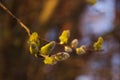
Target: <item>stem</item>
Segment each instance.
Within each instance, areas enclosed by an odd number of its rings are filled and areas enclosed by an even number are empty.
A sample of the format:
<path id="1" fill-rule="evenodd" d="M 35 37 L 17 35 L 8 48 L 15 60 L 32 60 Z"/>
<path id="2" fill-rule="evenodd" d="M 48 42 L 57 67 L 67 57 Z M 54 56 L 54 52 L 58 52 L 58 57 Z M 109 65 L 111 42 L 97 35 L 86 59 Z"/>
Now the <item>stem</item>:
<path id="1" fill-rule="evenodd" d="M 30 29 L 18 18 L 12 12 L 0 2 L 0 7 L 4 10 L 10 15 L 18 22 L 22 28 L 24 28 L 25 31 L 27 32 L 28 36 L 30 36 L 31 34 L 30 34 Z M 86 49 L 86 52 L 90 53 L 90 52 L 96 52 L 94 49 L 89 49 L 89 48 Z M 61 44 L 57 43 L 58 46 L 60 46 L 60 48 L 65 46 L 65 45 L 61 45 Z M 45 41 L 45 42 L 50 42 L 46 40 L 41 38 L 40 39 L 43 41 Z M 103 50 L 100 50 L 100 51 L 103 51 Z M 98 52 L 98 51 L 97 52 Z"/>
<path id="2" fill-rule="evenodd" d="M 10 15 L 19 23 L 22 28 L 24 28 L 28 35 L 29 37 L 30 35 L 30 29 L 19 19 L 6 7 L 0 2 L 0 7 L 4 10 Z"/>

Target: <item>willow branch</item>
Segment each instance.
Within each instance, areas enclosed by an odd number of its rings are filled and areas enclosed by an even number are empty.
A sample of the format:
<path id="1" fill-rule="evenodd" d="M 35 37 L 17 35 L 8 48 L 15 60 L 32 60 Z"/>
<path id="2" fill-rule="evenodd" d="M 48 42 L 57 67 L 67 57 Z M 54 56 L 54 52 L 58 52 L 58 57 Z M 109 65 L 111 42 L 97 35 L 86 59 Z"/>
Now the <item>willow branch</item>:
<path id="1" fill-rule="evenodd" d="M 30 35 L 30 29 L 19 19 L 6 7 L 0 2 L 0 7 L 4 10 L 10 15 L 19 23 L 22 28 L 24 28 L 28 35 L 29 37 Z"/>

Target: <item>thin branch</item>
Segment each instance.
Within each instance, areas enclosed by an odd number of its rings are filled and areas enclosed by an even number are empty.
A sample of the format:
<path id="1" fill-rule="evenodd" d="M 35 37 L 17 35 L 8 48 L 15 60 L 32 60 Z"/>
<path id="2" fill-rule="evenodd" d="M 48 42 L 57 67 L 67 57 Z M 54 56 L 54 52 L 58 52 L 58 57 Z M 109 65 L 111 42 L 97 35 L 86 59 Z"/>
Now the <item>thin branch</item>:
<path id="1" fill-rule="evenodd" d="M 28 35 L 29 37 L 30 35 L 30 29 L 19 19 L 6 7 L 0 2 L 0 7 L 4 10 L 10 15 L 19 23 L 22 28 L 24 28 Z"/>
<path id="2" fill-rule="evenodd" d="M 28 36 L 32 35 L 30 33 L 30 29 L 19 19 L 7 8 L 0 2 L 0 7 L 4 10 L 10 15 L 19 23 L 22 28 L 24 28 L 28 35 Z M 55 50 L 54 53 L 59 51 L 56 50 L 61 49 L 61 51 L 64 51 L 64 46 L 66 46 L 58 43 L 56 43 L 57 45 Z M 94 49 L 87 47 L 86 47 L 85 51 L 87 52 L 85 53 L 97 52 L 99 52 L 94 50 Z M 48 43 L 50 42 L 46 40 L 39 37 L 40 41 L 41 39 L 41 44 L 44 45 L 47 43 Z M 104 50 L 99 50 L 102 51 Z"/>

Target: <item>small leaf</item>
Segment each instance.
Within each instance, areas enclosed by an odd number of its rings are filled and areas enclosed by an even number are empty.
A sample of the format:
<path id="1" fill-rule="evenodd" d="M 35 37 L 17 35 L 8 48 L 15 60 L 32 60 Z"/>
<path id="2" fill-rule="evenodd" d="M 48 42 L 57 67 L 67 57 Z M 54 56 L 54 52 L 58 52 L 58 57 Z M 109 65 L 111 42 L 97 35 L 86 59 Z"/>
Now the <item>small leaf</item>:
<path id="1" fill-rule="evenodd" d="M 40 50 L 40 54 L 43 55 L 49 55 L 54 48 L 56 44 L 55 41 L 52 41 L 42 47 Z"/>
<path id="2" fill-rule="evenodd" d="M 59 36 L 60 44 L 67 44 L 68 42 L 68 40 L 70 36 L 70 31 L 68 30 L 64 30 L 60 36 L 60 38 Z"/>
<path id="3" fill-rule="evenodd" d="M 98 51 L 102 49 L 103 39 L 102 37 L 99 37 L 97 43 L 96 41 L 93 45 L 95 51 Z"/>
<path id="4" fill-rule="evenodd" d="M 71 43 L 71 47 L 74 48 L 76 48 L 78 45 L 78 39 L 74 39 Z"/>
<path id="5" fill-rule="evenodd" d="M 86 46 L 84 45 L 83 45 L 78 48 L 76 48 L 76 52 L 78 55 L 86 53 L 86 49 L 85 51 Z"/>

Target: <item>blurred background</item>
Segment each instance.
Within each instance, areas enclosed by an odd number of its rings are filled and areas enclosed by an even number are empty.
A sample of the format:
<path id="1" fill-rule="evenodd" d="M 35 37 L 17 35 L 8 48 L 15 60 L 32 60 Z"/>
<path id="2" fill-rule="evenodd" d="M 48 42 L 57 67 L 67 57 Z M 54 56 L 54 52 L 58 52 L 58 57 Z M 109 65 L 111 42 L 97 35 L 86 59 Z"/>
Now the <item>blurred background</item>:
<path id="1" fill-rule="evenodd" d="M 46 40 L 50 41 L 54 40 L 58 42 L 58 38 L 62 30 L 68 29 L 71 30 L 71 34 L 70 41 L 75 38 L 79 39 L 79 45 L 86 45 L 88 46 L 95 42 L 100 35 L 104 38 L 103 50 L 105 50 L 101 52 L 89 53 L 84 55 L 78 56 L 73 53 L 72 52 L 73 56 L 66 60 L 58 63 L 55 65 L 45 65 L 40 58 L 35 58 L 33 55 L 29 54 L 29 51 L 27 43 L 28 38 L 27 34 L 23 28 L 17 23 L 15 19 L 14 19 L 1 8 L 0 9 L 0 80 L 120 80 L 120 0 L 96 0 L 96 4 L 93 4 L 95 0 L 0 0 L 5 6 L 9 8 L 11 12 L 24 22 L 29 28 L 32 32 L 38 32 L 41 38 L 48 39 Z"/>

